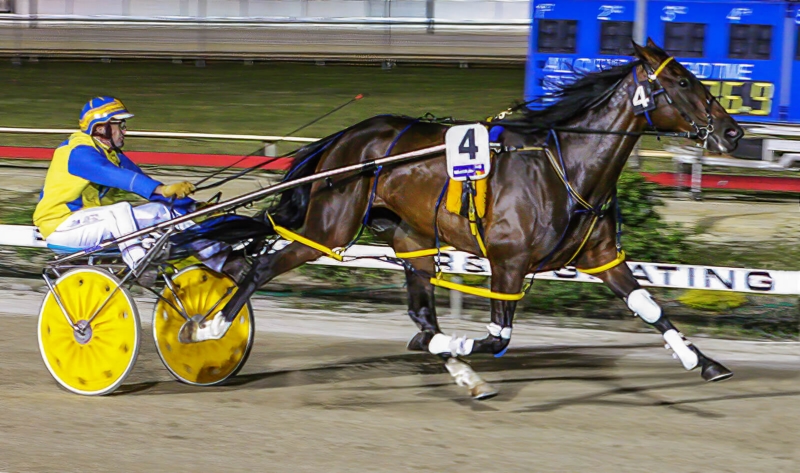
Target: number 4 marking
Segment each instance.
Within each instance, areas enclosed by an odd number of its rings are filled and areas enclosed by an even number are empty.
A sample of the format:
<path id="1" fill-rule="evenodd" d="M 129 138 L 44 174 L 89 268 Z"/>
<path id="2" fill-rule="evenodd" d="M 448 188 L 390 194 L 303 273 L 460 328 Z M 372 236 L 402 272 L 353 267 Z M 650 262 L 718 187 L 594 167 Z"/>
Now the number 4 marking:
<path id="1" fill-rule="evenodd" d="M 478 147 L 476 146 L 475 133 L 475 129 L 469 128 L 465 134 L 464 137 L 459 145 L 458 150 L 459 154 L 469 154 L 469 159 L 472 160 L 477 158 Z"/>
<path id="2" fill-rule="evenodd" d="M 640 106 L 644 108 L 648 107 L 650 99 L 645 93 L 643 86 L 639 85 L 635 91 L 634 96 L 632 102 L 634 106 Z"/>

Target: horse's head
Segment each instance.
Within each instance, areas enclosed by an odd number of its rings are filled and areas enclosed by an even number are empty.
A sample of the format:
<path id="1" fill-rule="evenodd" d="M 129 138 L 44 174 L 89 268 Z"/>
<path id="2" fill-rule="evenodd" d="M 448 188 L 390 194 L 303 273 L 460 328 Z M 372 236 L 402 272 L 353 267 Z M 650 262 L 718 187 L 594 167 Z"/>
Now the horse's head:
<path id="1" fill-rule="evenodd" d="M 641 61 L 653 85 L 654 92 L 658 93 L 657 97 L 664 96 L 660 102 L 656 97 L 657 108 L 649 112 L 653 125 L 660 130 L 697 132 L 697 141 L 703 143 L 706 149 L 723 153 L 730 153 L 736 148 L 738 141 L 743 135 L 743 130 L 693 74 L 670 56 L 648 38 L 645 48 L 634 43 L 635 54 Z M 659 87 L 663 93 L 658 92 Z"/>

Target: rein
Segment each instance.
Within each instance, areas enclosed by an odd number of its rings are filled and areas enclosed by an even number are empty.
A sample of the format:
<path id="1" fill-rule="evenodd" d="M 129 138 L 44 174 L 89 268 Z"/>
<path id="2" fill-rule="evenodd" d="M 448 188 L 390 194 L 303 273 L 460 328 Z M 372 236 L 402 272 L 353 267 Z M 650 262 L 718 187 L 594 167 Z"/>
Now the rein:
<path id="1" fill-rule="evenodd" d="M 261 162 L 231 176 L 222 179 L 212 184 L 204 186 L 200 186 L 201 184 L 244 161 L 248 158 L 255 156 L 262 151 L 260 148 L 229 165 L 211 173 L 196 183 L 197 190 L 204 190 L 214 188 L 240 177 L 279 159 L 290 157 L 304 148 L 301 147 L 285 154 L 273 157 L 264 157 Z M 286 141 L 286 137 L 290 136 L 312 125 L 351 104 L 365 97 L 365 94 L 358 94 L 353 98 L 305 124 L 286 134 L 286 136 L 274 142 L 275 144 Z"/>

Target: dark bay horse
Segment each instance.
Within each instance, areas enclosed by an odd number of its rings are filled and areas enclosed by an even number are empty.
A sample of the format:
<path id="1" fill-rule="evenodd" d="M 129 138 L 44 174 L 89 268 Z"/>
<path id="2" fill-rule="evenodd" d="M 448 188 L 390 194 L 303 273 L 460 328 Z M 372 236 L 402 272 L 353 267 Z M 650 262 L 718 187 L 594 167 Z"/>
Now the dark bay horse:
<path id="1" fill-rule="evenodd" d="M 727 378 L 733 373 L 707 356 L 682 336 L 618 256 L 615 215 L 605 206 L 615 195 L 617 181 L 640 134 L 650 126 L 660 131 L 688 132 L 709 150 L 724 153 L 733 151 L 744 132 L 695 76 L 648 39 L 647 47 L 635 45 L 636 60 L 621 66 L 586 75 L 561 89 L 558 102 L 540 111 L 525 110 L 520 118 L 491 122 L 505 128 L 500 138 L 505 150 L 494 155 L 483 223 L 486 255 L 491 265 L 491 290 L 496 293 L 519 294 L 527 273 L 560 269 L 572 263 L 579 269 L 601 268 L 596 275 L 642 319 L 657 329 L 688 371 L 700 366 L 702 377 L 710 382 Z M 384 169 L 377 175 L 370 173 L 318 182 L 286 192 L 270 213 L 277 225 L 300 230 L 302 235 L 329 248 L 345 247 L 359 230 L 375 186 L 374 202 L 366 224 L 398 253 L 436 247 L 435 221 L 440 241 L 472 254 L 482 253 L 466 218 L 436 206 L 448 178 L 443 154 Z M 442 144 L 448 126 L 395 116 L 381 116 L 370 118 L 301 151 L 284 181 L 339 167 Z M 455 338 L 442 334 L 434 306 L 434 288 L 428 278 L 435 272 L 433 257 L 413 258 L 406 270 L 410 317 L 420 330 L 409 342 L 409 348 L 452 358 L 477 353 L 501 354 L 509 344 L 516 301 L 493 299 L 487 337 L 480 339 Z M 182 331 L 184 342 L 197 342 L 223 336 L 232 318 L 259 287 L 277 276 L 322 256 L 320 251 L 295 241 L 281 250 L 258 257 L 241 282 L 239 291 L 216 317 Z M 635 104 L 650 111 L 636 114 Z M 638 89 L 641 84 L 648 84 L 647 95 Z M 563 163 L 563 170 L 549 159 Z"/>

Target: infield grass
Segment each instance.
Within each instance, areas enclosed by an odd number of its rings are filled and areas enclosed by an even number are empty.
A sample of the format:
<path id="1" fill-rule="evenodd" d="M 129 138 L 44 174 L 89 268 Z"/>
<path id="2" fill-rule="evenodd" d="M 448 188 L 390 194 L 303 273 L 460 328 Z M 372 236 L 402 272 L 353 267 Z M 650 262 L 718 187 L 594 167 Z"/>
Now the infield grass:
<path id="1" fill-rule="evenodd" d="M 522 98 L 524 75 L 522 67 L 505 68 L 405 67 L 383 70 L 379 66 L 317 65 L 292 63 L 258 63 L 248 66 L 240 62 L 209 62 L 206 67 L 195 67 L 193 63 L 174 64 L 168 61 L 130 61 L 105 62 L 54 61 L 26 62 L 17 68 L 6 62 L 0 63 L 0 79 L 3 85 L 0 95 L 0 127 L 76 128 L 80 108 L 93 96 L 110 95 L 120 98 L 137 117 L 129 121 L 129 130 L 274 135 L 284 135 L 359 94 L 368 96 L 295 135 L 319 138 L 374 115 L 388 113 L 421 116 L 428 112 L 438 116 L 451 116 L 461 119 L 484 119 L 505 109 Z M 257 143 L 159 140 L 130 138 L 125 149 L 242 154 L 254 150 Z M 56 146 L 64 137 L 58 136 L 0 135 L 0 146 Z"/>

